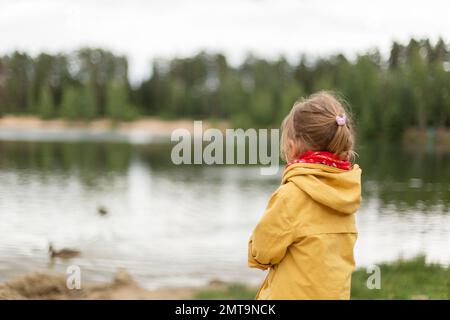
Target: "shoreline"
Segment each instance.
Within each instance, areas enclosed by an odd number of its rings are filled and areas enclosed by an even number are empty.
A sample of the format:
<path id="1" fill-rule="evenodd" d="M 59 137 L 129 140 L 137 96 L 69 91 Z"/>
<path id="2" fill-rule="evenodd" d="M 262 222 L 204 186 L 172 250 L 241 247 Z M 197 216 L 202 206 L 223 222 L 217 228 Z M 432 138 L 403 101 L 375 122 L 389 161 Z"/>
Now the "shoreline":
<path id="1" fill-rule="evenodd" d="M 114 278 L 110 283 L 103 284 L 91 283 L 82 283 L 80 290 L 68 290 L 66 283 L 66 275 L 53 273 L 37 272 L 27 274 L 0 284 L 0 299 L 59 300 L 88 300 L 92 299 L 109 300 L 150 299 L 171 300 L 194 300 L 198 299 L 209 300 L 219 299 L 226 300 L 249 300 L 254 299 L 258 286 L 240 283 L 231 283 L 218 280 L 210 281 L 207 285 L 195 287 L 193 286 L 165 287 L 154 289 L 146 289 L 140 286 L 125 269 L 118 269 Z M 432 263 L 426 263 L 426 256 L 418 256 L 407 260 L 401 259 L 394 261 L 377 264 L 382 274 L 379 291 L 367 286 L 368 277 L 373 273 L 368 273 L 366 268 L 357 268 L 352 275 L 351 299 L 386 299 L 390 300 L 399 299 L 407 299 L 420 300 L 431 299 L 446 300 L 450 299 L 450 267 Z"/>
<path id="2" fill-rule="evenodd" d="M 42 119 L 36 116 L 25 116 L 5 115 L 0 118 L 0 129 L 26 129 L 59 130 L 72 129 L 96 132 L 121 131 L 125 132 L 130 131 L 143 131 L 162 134 L 170 134 L 174 129 L 183 128 L 192 132 L 194 128 L 194 119 L 188 119 L 184 118 L 167 120 L 157 117 L 144 117 L 131 121 L 117 121 L 110 119 L 102 118 L 89 121 L 85 120 L 69 120 L 60 118 L 50 119 Z M 228 122 L 221 120 L 214 121 L 208 120 L 203 120 L 205 128 L 210 128 L 214 122 L 214 127 L 224 128 Z"/>
<path id="3" fill-rule="evenodd" d="M 58 273 L 42 272 L 33 272 L 12 279 L 0 284 L 0 300 L 93 300 L 97 299 L 104 300 L 132 300 L 136 299 L 143 300 L 163 299 L 164 300 L 187 299 L 194 299 L 197 294 L 204 290 L 222 290 L 226 288 L 226 283 L 219 281 L 212 281 L 208 284 L 204 286 L 197 286 L 163 287 L 155 289 L 147 289 L 140 286 L 133 278 L 126 269 L 119 268 L 110 283 L 87 283 L 81 282 L 81 289 L 68 289 L 66 282 L 66 275 Z"/>
<path id="4" fill-rule="evenodd" d="M 144 144 L 158 142 L 165 142 L 169 141 L 173 131 L 177 129 L 186 129 L 192 134 L 194 131 L 194 120 L 190 119 L 179 119 L 167 120 L 155 117 L 145 117 L 129 122 L 116 121 L 109 119 L 98 119 L 90 121 L 57 119 L 53 119 L 45 120 L 35 116 L 20 116 L 6 115 L 0 118 L 0 141 L 87 141 L 110 142 L 125 142 L 137 144 Z M 204 130 L 213 127 L 224 131 L 228 124 L 226 121 L 220 121 L 202 120 Z"/>

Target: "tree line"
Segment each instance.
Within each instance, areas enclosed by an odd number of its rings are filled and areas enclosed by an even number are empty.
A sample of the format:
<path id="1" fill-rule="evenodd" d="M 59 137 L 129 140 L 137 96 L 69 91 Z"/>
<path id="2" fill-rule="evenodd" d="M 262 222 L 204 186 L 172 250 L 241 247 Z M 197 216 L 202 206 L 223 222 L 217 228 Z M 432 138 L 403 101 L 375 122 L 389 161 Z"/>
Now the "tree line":
<path id="1" fill-rule="evenodd" d="M 71 53 L 52 54 L 42 53 L 35 57 L 22 52 L 15 52 L 0 57 L 0 114 L 31 114 L 46 118 L 90 119 L 105 117 L 120 120 L 130 120 L 140 116 L 158 116 L 166 118 L 225 119 L 240 127 L 260 127 L 277 126 L 298 98 L 323 89 L 339 92 L 349 103 L 357 124 L 359 136 L 365 138 L 383 137 L 391 139 L 399 138 L 406 129 L 416 127 L 421 129 L 450 127 L 450 46 L 441 39 L 434 43 L 427 39 L 421 40 L 411 39 L 408 44 L 393 43 L 387 58 L 375 49 L 350 59 L 341 54 L 312 59 L 304 55 L 294 64 L 281 57 L 273 62 L 250 54 L 239 67 L 230 65 L 224 55 L 203 52 L 191 57 L 170 59 L 154 59 L 148 77 L 132 87 L 128 77 L 128 62 L 126 57 L 118 56 L 107 50 L 84 48 Z"/>

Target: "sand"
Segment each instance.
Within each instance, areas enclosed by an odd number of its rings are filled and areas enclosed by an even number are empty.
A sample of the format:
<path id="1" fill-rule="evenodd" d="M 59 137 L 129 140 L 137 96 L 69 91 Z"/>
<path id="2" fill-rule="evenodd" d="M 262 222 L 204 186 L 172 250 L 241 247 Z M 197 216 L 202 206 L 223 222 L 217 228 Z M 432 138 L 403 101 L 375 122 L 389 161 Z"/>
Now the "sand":
<path id="1" fill-rule="evenodd" d="M 55 119 L 46 120 L 33 116 L 17 116 L 7 115 L 0 118 L 0 129 L 7 129 L 51 129 L 82 129 L 93 132 L 103 132 L 113 130 L 123 132 L 127 132 L 136 131 L 169 135 L 174 130 L 180 128 L 185 128 L 192 132 L 194 127 L 194 121 L 189 119 L 165 120 L 154 117 L 144 117 L 134 121 L 126 122 L 114 121 L 110 119 L 99 119 L 90 121 Z M 203 129 L 214 127 L 221 129 L 228 127 L 226 121 L 217 121 L 212 124 L 211 121 L 204 121 L 203 125 Z"/>
<path id="2" fill-rule="evenodd" d="M 66 275 L 36 272 L 0 284 L 0 299 L 15 300 L 85 300 L 97 299 L 104 300 L 123 300 L 136 299 L 140 300 L 163 299 L 192 299 L 200 288 L 187 287 L 173 288 L 163 288 L 152 290 L 148 290 L 140 287 L 128 273 L 125 269 L 119 269 L 115 277 L 111 283 L 105 284 L 83 284 L 81 289 L 77 290 L 69 290 L 66 285 Z M 223 284 L 210 284 L 215 287 Z"/>

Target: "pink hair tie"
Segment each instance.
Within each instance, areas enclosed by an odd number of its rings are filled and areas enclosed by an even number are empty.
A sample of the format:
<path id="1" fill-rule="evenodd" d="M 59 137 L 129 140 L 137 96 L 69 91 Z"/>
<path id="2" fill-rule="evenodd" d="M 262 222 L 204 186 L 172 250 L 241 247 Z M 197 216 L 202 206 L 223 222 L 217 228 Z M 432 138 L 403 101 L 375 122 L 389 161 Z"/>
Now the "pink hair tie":
<path id="1" fill-rule="evenodd" d="M 336 116 L 336 123 L 339 125 L 337 126 L 342 126 L 346 124 L 346 121 L 347 119 L 345 114 L 341 115 L 343 116 Z"/>

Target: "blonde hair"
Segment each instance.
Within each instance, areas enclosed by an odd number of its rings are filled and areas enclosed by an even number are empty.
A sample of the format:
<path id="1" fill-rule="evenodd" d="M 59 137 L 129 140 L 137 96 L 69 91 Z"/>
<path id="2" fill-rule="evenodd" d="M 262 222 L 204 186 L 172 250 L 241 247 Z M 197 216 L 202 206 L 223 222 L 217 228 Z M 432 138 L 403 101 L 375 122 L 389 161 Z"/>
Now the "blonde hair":
<path id="1" fill-rule="evenodd" d="M 344 101 L 331 92 L 324 91 L 320 91 L 296 102 L 295 102 L 291 110 L 282 122 L 281 131 L 281 156 L 287 161 L 299 156 L 303 153 L 310 150 L 315 151 L 327 151 L 336 155 L 341 159 L 352 158 L 355 154 L 353 150 L 354 142 L 354 136 L 351 118 Z M 345 116 L 346 120 L 344 125 L 338 125 L 336 117 L 342 117 Z M 294 149 L 293 151 L 290 143 L 293 143 Z"/>

